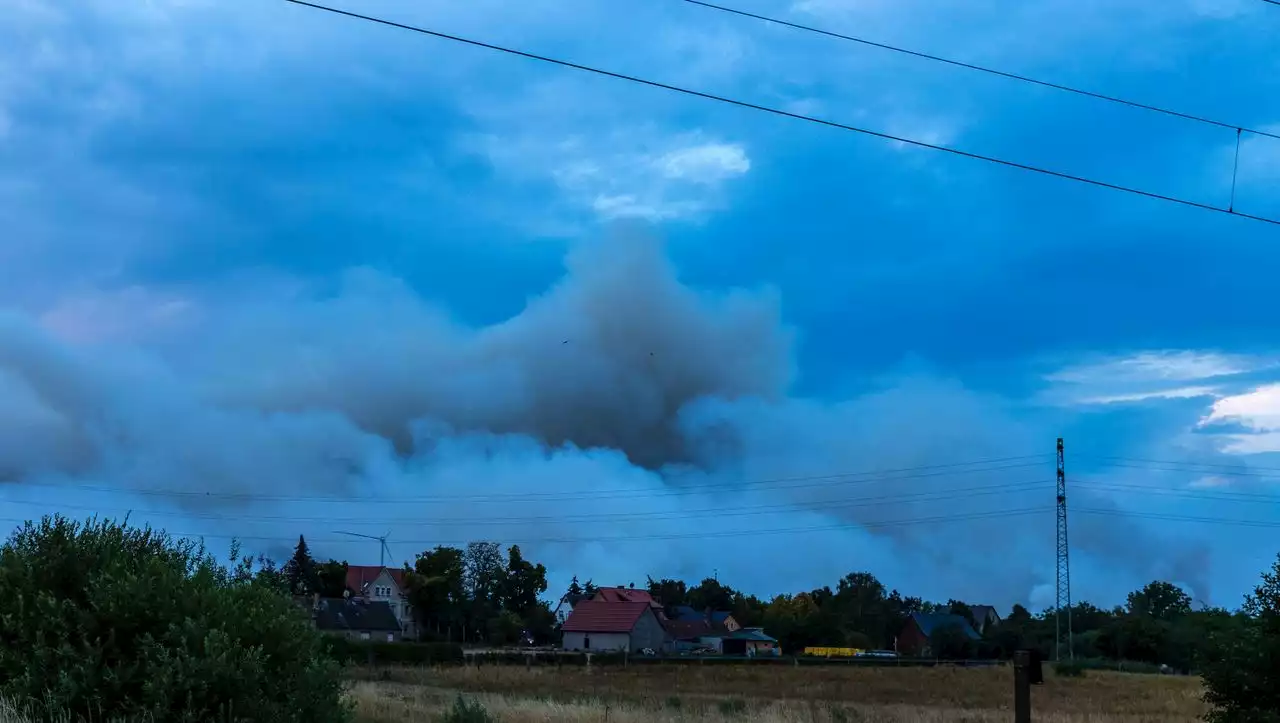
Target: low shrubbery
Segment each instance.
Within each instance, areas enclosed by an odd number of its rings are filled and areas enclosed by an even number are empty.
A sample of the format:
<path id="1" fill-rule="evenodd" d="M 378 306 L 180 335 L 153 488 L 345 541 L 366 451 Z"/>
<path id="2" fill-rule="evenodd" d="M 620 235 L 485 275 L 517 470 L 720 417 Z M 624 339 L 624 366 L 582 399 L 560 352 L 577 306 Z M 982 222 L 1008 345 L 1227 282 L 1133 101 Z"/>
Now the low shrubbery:
<path id="1" fill-rule="evenodd" d="M 278 586 L 278 575 L 254 575 L 248 562 L 228 571 L 196 544 L 120 523 L 92 521 L 81 524 L 56 516 L 17 529 L 0 551 L 0 695 L 41 719 L 58 716 L 92 720 L 141 719 L 179 723 L 246 721 L 337 723 L 349 719 L 338 665 L 325 655 L 323 638 Z"/>

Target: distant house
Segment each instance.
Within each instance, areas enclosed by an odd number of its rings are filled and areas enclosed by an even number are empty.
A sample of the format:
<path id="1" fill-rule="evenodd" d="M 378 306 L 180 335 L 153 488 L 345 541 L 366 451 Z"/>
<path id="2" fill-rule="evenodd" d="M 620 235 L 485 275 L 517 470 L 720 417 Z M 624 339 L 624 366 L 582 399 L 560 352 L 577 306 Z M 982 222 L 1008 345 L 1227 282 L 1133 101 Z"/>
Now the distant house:
<path id="1" fill-rule="evenodd" d="M 563 649 L 569 651 L 638 651 L 648 648 L 658 651 L 663 645 L 665 634 L 662 625 L 650 604 L 643 601 L 611 601 L 594 599 L 581 601 L 568 616 L 562 626 L 563 640 Z"/>
<path id="2" fill-rule="evenodd" d="M 711 626 L 721 628 L 729 632 L 736 632 L 743 627 L 733 618 L 732 613 L 725 611 L 713 611 L 707 610 L 699 611 L 690 606 L 675 606 L 672 610 L 674 620 L 685 622 L 692 621 L 705 621 Z"/>
<path id="3" fill-rule="evenodd" d="M 363 566 L 349 565 L 347 569 L 346 588 L 353 598 L 358 598 L 370 602 L 382 602 L 387 604 L 401 628 L 405 637 L 411 639 L 416 639 L 416 628 L 411 605 L 408 599 L 405 578 L 405 570 L 378 566 Z"/>
<path id="4" fill-rule="evenodd" d="M 968 620 L 961 615 L 936 613 L 912 613 L 897 641 L 897 650 L 900 654 L 926 656 L 931 655 L 930 640 L 935 631 L 947 627 L 956 627 L 972 640 L 976 641 L 981 639 Z"/>
<path id="5" fill-rule="evenodd" d="M 558 625 L 563 625 L 573 610 L 576 605 L 590 598 L 584 594 L 566 594 L 560 600 L 553 612 Z"/>
<path id="6" fill-rule="evenodd" d="M 993 606 L 985 605 L 971 605 L 970 608 L 972 615 L 974 628 L 980 635 L 984 635 L 988 629 L 996 627 L 1000 624 L 1001 619 Z"/>
<path id="7" fill-rule="evenodd" d="M 342 635 L 354 640 L 369 640 L 395 642 L 403 638 L 403 630 L 389 604 L 383 601 L 367 601 L 360 598 L 315 598 L 312 608 L 312 617 L 316 628 L 326 633 Z"/>

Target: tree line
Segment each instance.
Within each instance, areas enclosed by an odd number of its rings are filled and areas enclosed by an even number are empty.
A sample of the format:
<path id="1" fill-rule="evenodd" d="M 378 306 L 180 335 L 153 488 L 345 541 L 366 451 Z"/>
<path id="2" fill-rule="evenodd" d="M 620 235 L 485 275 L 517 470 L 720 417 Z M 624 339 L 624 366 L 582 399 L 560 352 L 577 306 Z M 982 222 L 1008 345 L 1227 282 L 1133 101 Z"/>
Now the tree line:
<path id="1" fill-rule="evenodd" d="M 893 650 L 912 613 L 955 613 L 983 634 L 976 642 L 958 630 L 942 629 L 931 642 L 932 655 L 945 658 L 1009 658 L 1018 649 L 1036 649 L 1048 660 L 1056 654 L 1056 609 L 1034 613 L 1018 604 L 995 626 L 981 625 L 965 601 L 934 602 L 889 589 L 868 571 L 848 573 L 832 586 L 762 599 L 710 577 L 692 585 L 681 579 L 648 579 L 643 587 L 674 616 L 676 606 L 728 612 L 744 627 L 763 627 L 789 653 L 816 646 Z M 406 592 L 423 640 L 500 645 L 556 642 L 554 606 L 560 599 L 542 599 L 548 588 L 545 566 L 525 559 L 518 544 L 503 550 L 499 543 L 483 541 L 460 547 L 440 546 L 417 555 L 413 565 L 405 567 Z M 1075 658 L 1163 665 L 1185 673 L 1203 669 L 1216 653 L 1215 640 L 1240 638 L 1252 619 L 1247 608 L 1195 607 L 1189 594 L 1171 582 L 1154 581 L 1128 594 L 1124 604 L 1105 609 L 1088 602 L 1076 602 L 1070 609 L 1073 632 L 1070 651 Z M 341 597 L 345 588 L 346 562 L 313 560 L 302 537 L 293 556 L 278 572 L 268 560 L 261 565 L 259 575 L 276 575 L 295 596 L 317 592 L 326 597 Z M 564 594 L 593 596 L 599 587 L 590 579 L 583 583 L 575 576 Z"/>
<path id="2" fill-rule="evenodd" d="M 541 596 L 547 591 L 546 567 L 526 560 L 517 544 L 503 551 L 497 542 L 472 542 L 464 548 L 440 546 L 417 555 L 413 567 L 405 565 L 405 593 L 424 640 L 501 645 L 551 642 L 554 635 L 554 614 Z M 318 595 L 337 599 L 345 595 L 348 563 L 331 559 L 323 562 L 314 560 L 304 537 L 300 537 L 292 557 L 278 570 L 272 561 L 260 558 L 257 575 L 296 596 Z"/>

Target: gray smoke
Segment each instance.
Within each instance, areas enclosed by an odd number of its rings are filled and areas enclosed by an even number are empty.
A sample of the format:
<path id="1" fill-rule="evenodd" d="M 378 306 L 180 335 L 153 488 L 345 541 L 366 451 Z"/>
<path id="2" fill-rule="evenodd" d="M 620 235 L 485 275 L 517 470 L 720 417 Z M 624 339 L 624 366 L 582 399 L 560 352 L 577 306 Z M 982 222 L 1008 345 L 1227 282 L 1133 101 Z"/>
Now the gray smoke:
<path id="1" fill-rule="evenodd" d="M 6 499 L 27 516 L 45 511 L 124 513 L 182 533 L 237 535 L 279 553 L 298 532 L 319 538 L 319 553 L 366 559 L 370 551 L 334 541 L 332 530 L 386 533 L 404 557 L 433 545 L 483 538 L 526 543 L 559 574 L 642 581 L 645 574 L 705 577 L 713 569 L 752 591 L 772 593 L 827 584 L 853 569 L 871 569 L 895 586 L 926 595 L 1012 603 L 1047 581 L 1044 562 L 1051 553 L 1052 463 L 1047 453 L 1038 465 L 876 478 L 846 474 L 1033 453 L 1053 438 L 1017 405 L 927 372 L 865 381 L 870 392 L 833 403 L 791 396 L 794 334 L 783 324 L 779 298 L 766 289 L 707 295 L 680 283 L 657 241 L 625 235 L 572 252 L 562 280 L 503 323 L 476 329 L 457 323 L 396 280 L 368 270 L 349 273 L 336 295 L 309 290 L 217 300 L 177 335 L 132 346 L 66 344 L 19 316 L 0 317 L 0 477 L 12 481 Z M 908 521 L 1034 507 L 1036 515 L 922 524 Z M 1168 551 L 1151 550 L 1133 558 L 1146 571 Z M 966 489 L 1006 484 L 1008 492 L 970 494 Z"/>

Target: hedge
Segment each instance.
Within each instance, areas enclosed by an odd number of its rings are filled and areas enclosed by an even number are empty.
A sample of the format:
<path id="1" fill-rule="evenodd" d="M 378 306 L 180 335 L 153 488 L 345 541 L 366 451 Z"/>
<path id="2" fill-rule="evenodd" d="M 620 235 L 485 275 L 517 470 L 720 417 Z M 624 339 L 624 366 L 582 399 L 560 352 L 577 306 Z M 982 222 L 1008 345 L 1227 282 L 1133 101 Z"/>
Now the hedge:
<path id="1" fill-rule="evenodd" d="M 432 643 L 365 641 L 357 641 L 334 635 L 329 642 L 331 655 L 340 662 L 355 664 L 392 665 L 436 665 L 459 664 L 464 662 L 463 649 L 461 645 L 454 643 Z"/>

